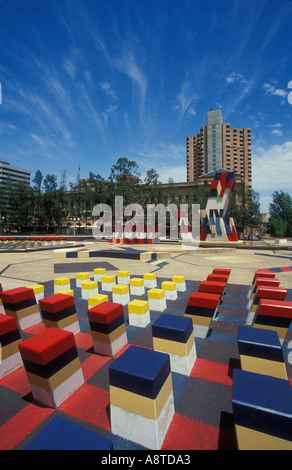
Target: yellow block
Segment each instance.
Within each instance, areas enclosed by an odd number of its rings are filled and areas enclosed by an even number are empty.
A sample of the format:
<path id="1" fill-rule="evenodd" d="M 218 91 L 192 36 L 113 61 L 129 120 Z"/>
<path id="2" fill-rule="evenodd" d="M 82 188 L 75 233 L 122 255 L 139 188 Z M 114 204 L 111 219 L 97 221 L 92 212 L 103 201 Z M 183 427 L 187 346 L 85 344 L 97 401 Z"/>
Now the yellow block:
<path id="1" fill-rule="evenodd" d="M 165 293 L 163 289 L 159 289 L 153 288 L 154 289 L 150 289 L 147 293 L 148 297 L 148 299 L 157 299 L 159 300 L 165 298 Z"/>
<path id="2" fill-rule="evenodd" d="M 143 276 L 144 279 L 147 280 L 155 280 L 156 278 L 156 274 L 154 273 L 144 273 Z"/>
<path id="3" fill-rule="evenodd" d="M 99 275 L 105 274 L 106 273 L 106 269 L 104 268 L 95 268 L 94 270 L 94 274 Z"/>
<path id="4" fill-rule="evenodd" d="M 134 278 L 130 279 L 130 285 L 133 287 L 140 287 L 144 285 L 144 280 L 140 278 Z"/>
<path id="5" fill-rule="evenodd" d="M 192 319 L 193 324 L 195 324 L 201 326 L 210 326 L 212 319 L 211 317 L 206 317 L 194 315 L 188 314 L 184 314 L 185 317 L 188 317 Z"/>
<path id="6" fill-rule="evenodd" d="M 147 301 L 137 300 L 135 299 L 128 304 L 128 312 L 137 314 L 142 315 L 149 311 L 149 305 Z"/>
<path id="7" fill-rule="evenodd" d="M 44 286 L 42 285 L 36 284 L 32 284 L 34 285 L 30 285 L 26 287 L 29 288 L 33 289 L 35 294 L 39 294 L 44 293 Z"/>
<path id="8" fill-rule="evenodd" d="M 192 347 L 194 344 L 194 336 L 195 335 L 191 334 L 187 342 L 185 343 L 154 337 L 153 338 L 153 349 L 156 350 L 167 353 L 182 356 L 188 356 Z"/>
<path id="9" fill-rule="evenodd" d="M 76 279 L 83 280 L 90 279 L 90 273 L 86 272 L 81 272 L 76 274 Z"/>
<path id="10" fill-rule="evenodd" d="M 102 294 L 94 294 L 88 298 L 88 307 L 92 307 L 97 305 L 103 302 L 107 302 L 108 300 L 108 295 Z"/>
<path id="11" fill-rule="evenodd" d="M 286 367 L 284 362 L 275 361 L 262 358 L 255 357 L 244 355 L 240 355 L 241 366 L 242 370 L 244 370 L 252 372 L 271 376 L 286 379 L 288 378 L 287 375 Z"/>
<path id="12" fill-rule="evenodd" d="M 125 271 L 121 270 L 122 271 L 118 271 L 117 275 L 119 276 L 117 277 L 128 277 L 130 276 L 130 272 L 129 271 Z"/>
<path id="13" fill-rule="evenodd" d="M 74 296 L 74 291 L 70 289 L 62 289 L 55 291 L 55 294 L 61 294 L 70 295 Z"/>
<path id="14" fill-rule="evenodd" d="M 185 277 L 183 276 L 178 275 L 174 275 L 173 277 L 172 275 L 172 281 L 176 283 L 181 283 L 185 282 Z"/>
<path id="15" fill-rule="evenodd" d="M 98 285 L 96 281 L 85 281 L 81 283 L 82 290 L 83 289 L 90 290 L 97 289 L 98 287 Z"/>
<path id="16" fill-rule="evenodd" d="M 284 439 L 270 435 L 236 424 L 235 426 L 238 445 L 238 450 L 292 450 L 292 441 L 288 441 Z"/>
<path id="17" fill-rule="evenodd" d="M 116 294 L 120 294 L 121 295 L 125 294 L 129 292 L 129 286 L 127 285 L 118 284 L 112 287 L 112 293 Z"/>
<path id="18" fill-rule="evenodd" d="M 115 282 L 115 276 L 113 275 L 103 275 L 101 279 L 102 283 L 111 283 Z"/>
<path id="19" fill-rule="evenodd" d="M 109 389 L 110 393 L 110 403 L 114 405 L 153 420 L 157 420 L 169 396 L 172 391 L 172 378 L 171 372 L 163 385 L 155 400 L 117 387 L 110 385 Z"/>
<path id="20" fill-rule="evenodd" d="M 169 281 L 165 281 L 161 283 L 161 285 L 162 289 L 170 291 L 175 291 L 176 289 L 176 283 L 174 282 Z"/>
<path id="21" fill-rule="evenodd" d="M 55 279 L 54 280 L 54 284 L 57 285 L 63 286 L 66 285 L 70 284 L 70 279 L 65 277 L 60 277 Z"/>

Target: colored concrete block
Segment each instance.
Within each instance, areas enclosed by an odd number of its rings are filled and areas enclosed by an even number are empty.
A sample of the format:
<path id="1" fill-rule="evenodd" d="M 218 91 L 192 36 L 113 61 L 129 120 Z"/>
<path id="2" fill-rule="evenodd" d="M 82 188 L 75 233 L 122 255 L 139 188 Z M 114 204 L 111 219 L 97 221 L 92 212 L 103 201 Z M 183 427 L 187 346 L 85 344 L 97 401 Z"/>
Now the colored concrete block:
<path id="1" fill-rule="evenodd" d="M 161 287 L 165 292 L 165 297 L 166 299 L 175 300 L 177 297 L 177 292 L 176 283 L 171 281 L 164 281 L 161 283 Z"/>
<path id="2" fill-rule="evenodd" d="M 147 295 L 149 306 L 150 311 L 158 311 L 162 312 L 166 307 L 166 303 L 165 292 L 163 289 L 153 288 L 147 291 Z"/>
<path id="3" fill-rule="evenodd" d="M 136 299 L 133 299 L 128 305 L 128 312 L 129 324 L 132 325 L 140 327 L 144 327 L 150 323 L 150 318 L 149 305 L 148 301 L 144 301 Z"/>
<path id="4" fill-rule="evenodd" d="M 154 273 L 145 273 L 143 274 L 144 284 L 146 288 L 153 288 L 157 287 L 157 283 L 156 274 Z"/>
<path id="5" fill-rule="evenodd" d="M 246 321 L 248 326 L 253 324 L 256 312 L 260 299 L 285 300 L 287 293 L 287 289 L 279 287 L 271 287 L 263 285 L 259 285 L 256 290 L 253 298 L 249 304 L 249 310 Z"/>
<path id="6" fill-rule="evenodd" d="M 178 316 L 179 315 L 162 314 L 152 325 L 153 349 L 162 352 L 168 353 L 170 357 L 171 369 L 174 372 L 189 376 L 196 360 L 196 351 L 192 321 L 190 318 Z"/>
<path id="7" fill-rule="evenodd" d="M 37 303 L 40 299 L 44 298 L 44 286 L 40 284 L 34 284 L 26 286 L 28 288 L 33 289 Z"/>
<path id="8" fill-rule="evenodd" d="M 212 272 L 214 274 L 221 274 L 225 275 L 229 277 L 231 273 L 231 269 L 225 268 L 214 268 Z"/>
<path id="9" fill-rule="evenodd" d="M 102 276 L 106 274 L 106 269 L 104 268 L 95 268 L 94 271 L 94 280 L 98 282 L 102 282 L 101 281 Z"/>
<path id="10" fill-rule="evenodd" d="M 211 293 L 199 292 L 193 292 L 189 298 L 187 306 L 185 311 L 184 316 L 189 317 L 192 319 L 195 337 L 205 338 L 207 336 L 212 321 L 216 316 L 220 300 L 220 295 Z"/>
<path id="11" fill-rule="evenodd" d="M 104 275 L 101 277 L 102 289 L 103 291 L 108 292 L 112 292 L 112 289 L 115 284 L 116 286 L 116 277 L 113 275 Z"/>
<path id="12" fill-rule="evenodd" d="M 86 299 L 93 295 L 98 294 L 98 285 L 97 281 L 87 281 L 89 280 L 81 282 L 81 298 Z"/>
<path id="13" fill-rule="evenodd" d="M 281 343 L 283 343 L 291 324 L 292 318 L 292 302 L 286 301 L 260 298 L 258 306 L 253 323 L 253 327 L 267 329 L 276 331 L 279 337 Z"/>
<path id="14" fill-rule="evenodd" d="M 74 296 L 74 292 L 73 289 L 59 289 L 61 290 L 57 290 L 55 293 L 63 294 L 68 295 Z"/>
<path id="15" fill-rule="evenodd" d="M 208 281 L 223 282 L 226 284 L 228 282 L 229 276 L 228 274 L 214 274 L 212 273 L 208 275 L 206 280 Z"/>
<path id="16" fill-rule="evenodd" d="M 57 293 L 53 295 L 40 300 L 39 304 L 45 327 L 49 328 L 53 327 L 69 331 L 75 334 L 80 333 L 80 328 L 76 310 L 74 298 L 72 295 L 68 295 Z"/>
<path id="17" fill-rule="evenodd" d="M 123 348 L 128 342 L 125 322 L 123 308 L 122 304 L 111 302 L 104 302 L 87 310 L 87 311 L 95 353 L 108 356 L 113 356 Z"/>
<path id="18" fill-rule="evenodd" d="M 260 269 L 262 270 L 257 270 L 254 274 L 253 279 L 250 286 L 247 297 L 249 298 L 254 288 L 255 283 L 256 279 L 260 277 L 261 278 L 271 279 L 275 278 L 276 274 L 267 269 Z"/>
<path id="19" fill-rule="evenodd" d="M 0 292 L 0 297 L 2 300 L 4 309 L 6 314 L 13 316 L 17 320 L 18 328 L 21 330 L 28 328 L 42 322 L 38 306 L 33 289 L 25 287 L 22 287 L 13 289 Z"/>
<path id="20" fill-rule="evenodd" d="M 126 270 L 121 270 L 117 272 L 117 278 L 118 284 L 123 284 L 128 285 L 130 282 L 130 272 Z"/>
<path id="21" fill-rule="evenodd" d="M 172 277 L 172 281 L 176 283 L 176 287 L 178 292 L 182 292 L 186 291 L 186 288 L 185 277 L 180 275 L 173 275 Z"/>
<path id="22" fill-rule="evenodd" d="M 73 451 L 80 450 L 113 450 L 113 445 L 111 440 L 101 436 L 60 416 L 55 416 L 45 428 L 23 449 L 26 450 L 69 450 Z"/>
<path id="23" fill-rule="evenodd" d="M 74 336 L 72 332 L 67 331 L 52 327 L 43 332 L 29 338 L 19 344 L 19 348 L 28 379 L 34 399 L 50 407 L 56 408 L 62 403 L 84 383 L 84 380 Z"/>
<path id="24" fill-rule="evenodd" d="M 259 329 L 248 326 L 244 326 L 240 325 L 238 328 L 238 335 L 237 339 L 241 365 L 242 370 L 268 375 L 280 378 L 287 379 L 287 372 L 281 345 L 278 335 L 276 331 Z"/>
<path id="25" fill-rule="evenodd" d="M 113 302 L 117 303 L 121 303 L 122 305 L 126 305 L 130 302 L 130 297 L 129 286 L 125 284 L 118 284 L 112 287 L 112 296 Z"/>
<path id="26" fill-rule="evenodd" d="M 199 286 L 198 291 L 201 292 L 211 293 L 218 294 L 219 294 L 221 299 L 224 294 L 226 284 L 225 282 L 211 281 L 205 280 L 207 281 L 202 281 Z"/>
<path id="27" fill-rule="evenodd" d="M 88 272 L 79 272 L 81 273 L 76 273 L 76 286 L 80 288 L 81 288 L 81 286 L 82 282 L 91 280 L 90 279 L 90 273 Z"/>
<path id="28" fill-rule="evenodd" d="M 66 277 L 60 277 L 54 279 L 54 292 L 58 291 L 61 289 L 69 289 L 71 288 L 70 283 L 70 279 Z"/>
<path id="29" fill-rule="evenodd" d="M 1 379 L 19 368 L 23 365 L 21 357 L 19 352 L 18 345 L 21 341 L 21 336 L 18 327 L 16 319 L 10 315 L 0 314 L 0 379 Z"/>
<path id="30" fill-rule="evenodd" d="M 259 286 L 278 287 L 279 287 L 280 283 L 280 280 L 275 278 L 263 277 L 256 277 L 253 286 L 252 290 L 250 290 L 248 298 L 249 298 L 247 305 L 247 308 L 250 309 L 252 305 L 257 289 Z"/>
<path id="31" fill-rule="evenodd" d="M 164 440 L 174 414 L 174 406 L 172 380 L 169 355 L 159 352 L 134 346 L 130 346 L 126 351 L 109 366 L 110 409 L 111 421 L 111 432 L 151 449 L 161 449 Z"/>
<path id="32" fill-rule="evenodd" d="M 96 305 L 99 305 L 100 303 L 108 301 L 108 295 L 104 294 L 97 294 L 90 296 L 88 299 L 88 308 L 90 308 Z"/>
<path id="33" fill-rule="evenodd" d="M 145 294 L 145 290 L 144 279 L 142 278 L 134 278 L 130 279 L 130 294 L 136 296 L 134 295 L 140 296 Z"/>
<path id="34" fill-rule="evenodd" d="M 234 369 L 233 374 L 233 388 L 232 403 L 235 426 L 238 445 L 239 450 L 292 450 L 292 390 L 290 382 L 288 380 L 242 370 Z"/>

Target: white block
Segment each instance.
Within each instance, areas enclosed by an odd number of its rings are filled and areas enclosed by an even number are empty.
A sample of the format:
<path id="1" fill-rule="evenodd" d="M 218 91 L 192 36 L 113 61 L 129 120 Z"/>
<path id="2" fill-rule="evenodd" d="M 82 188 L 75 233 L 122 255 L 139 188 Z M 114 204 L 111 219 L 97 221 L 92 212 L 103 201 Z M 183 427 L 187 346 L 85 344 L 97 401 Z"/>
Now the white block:
<path id="1" fill-rule="evenodd" d="M 45 390 L 35 385 L 30 384 L 31 389 L 34 399 L 50 407 L 56 408 L 60 405 L 79 388 L 84 384 L 84 379 L 81 367 L 80 368 L 51 392 Z"/>
<path id="2" fill-rule="evenodd" d="M 170 357 L 171 371 L 174 372 L 180 373 L 180 374 L 189 376 L 194 365 L 197 357 L 195 344 L 194 344 L 191 349 L 188 355 L 189 356 L 183 356 L 175 354 L 169 353 L 168 353 Z"/>
<path id="3" fill-rule="evenodd" d="M 5 377 L 14 371 L 18 369 L 23 366 L 22 356 L 21 358 L 20 352 L 16 352 L 16 353 L 2 360 L 1 351 L 1 347 L 0 350 L 0 379 L 4 378 Z"/>
<path id="4" fill-rule="evenodd" d="M 130 284 L 130 291 L 131 295 L 136 296 L 140 296 L 145 294 L 145 288 L 144 284 L 143 286 L 131 286 Z"/>
<path id="5" fill-rule="evenodd" d="M 137 314 L 130 312 L 128 313 L 129 324 L 134 326 L 143 327 L 147 326 L 150 322 L 150 320 L 151 322 L 149 310 L 144 314 Z"/>
<path id="6" fill-rule="evenodd" d="M 150 311 L 158 311 L 162 312 L 166 307 L 166 301 L 165 297 L 161 299 L 154 299 L 148 298 L 149 308 Z"/>
<path id="7" fill-rule="evenodd" d="M 121 408 L 111 404 L 110 406 L 111 426 L 111 432 L 124 438 L 137 443 L 149 449 L 156 450 L 160 450 L 163 444 L 165 437 L 174 415 L 174 405 L 173 392 L 171 392 L 157 420 L 153 420 Z"/>
<path id="8" fill-rule="evenodd" d="M 123 294 L 112 293 L 113 302 L 122 304 L 123 306 L 128 304 L 130 301 L 130 295 L 128 291 L 127 293 Z"/>
<path id="9" fill-rule="evenodd" d="M 95 353 L 102 355 L 109 356 L 113 356 L 116 354 L 128 343 L 127 334 L 125 331 L 122 335 L 111 343 L 106 343 L 94 340 L 93 339 L 93 344 Z"/>

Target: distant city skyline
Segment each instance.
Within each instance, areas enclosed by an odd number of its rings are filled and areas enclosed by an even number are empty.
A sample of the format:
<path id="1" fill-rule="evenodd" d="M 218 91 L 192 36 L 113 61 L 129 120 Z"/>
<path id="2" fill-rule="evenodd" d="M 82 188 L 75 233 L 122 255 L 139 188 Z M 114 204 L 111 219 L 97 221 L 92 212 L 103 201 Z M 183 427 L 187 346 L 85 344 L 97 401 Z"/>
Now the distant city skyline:
<path id="1" fill-rule="evenodd" d="M 252 136 L 252 166 L 253 188 L 260 193 L 262 212 L 267 212 L 272 192 L 281 189 L 291 192 L 292 165 L 291 34 L 292 2 L 287 0 L 135 0 L 96 2 L 86 0 L 8 1 L 0 0 L 0 159 L 31 171 L 31 181 L 39 168 L 44 175 L 52 173 L 60 178 L 65 169 L 69 181 L 75 181 L 80 167 L 80 178 L 88 178 L 89 170 L 108 179 L 111 167 L 121 156 L 136 161 L 143 178 L 153 166 L 164 183 L 171 177 L 176 182 L 186 181 L 186 136 L 191 135 L 205 122 L 206 111 L 221 108 L 225 121 L 237 128 L 250 128 Z"/>

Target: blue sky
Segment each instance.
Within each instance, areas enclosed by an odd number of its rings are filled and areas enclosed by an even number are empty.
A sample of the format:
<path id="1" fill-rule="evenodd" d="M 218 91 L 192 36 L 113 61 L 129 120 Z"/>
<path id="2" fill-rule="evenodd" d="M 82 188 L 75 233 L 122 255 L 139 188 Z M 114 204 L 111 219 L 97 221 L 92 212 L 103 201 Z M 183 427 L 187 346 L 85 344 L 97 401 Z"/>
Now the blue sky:
<path id="1" fill-rule="evenodd" d="M 186 136 L 197 133 L 205 123 L 208 109 L 222 109 L 223 120 L 238 128 L 252 127 L 253 187 L 261 194 L 261 210 L 267 211 L 272 191 L 282 189 L 291 193 L 292 169 L 292 101 L 288 95 L 292 88 L 292 22 L 292 2 L 288 0 L 11 0 L 0 0 L 0 77 L 1 89 L 0 122 L 0 159 L 30 170 L 33 178 L 39 168 L 44 176 L 50 172 L 59 176 L 66 170 L 67 182 L 76 180 L 79 166 L 81 179 L 88 177 L 90 171 L 107 178 L 113 165 L 120 156 L 137 161 L 142 177 L 154 166 L 163 183 L 171 177 L 177 182 L 186 181 Z"/>

